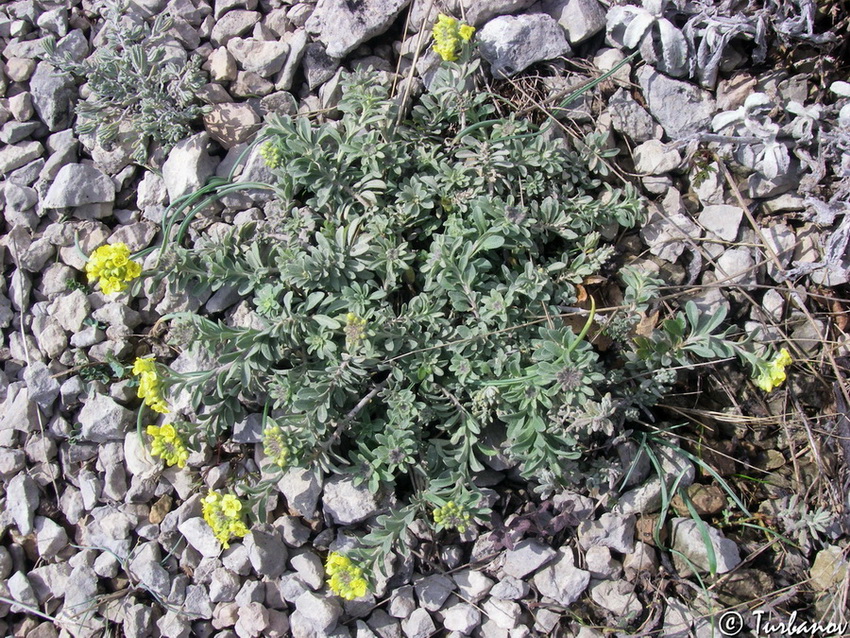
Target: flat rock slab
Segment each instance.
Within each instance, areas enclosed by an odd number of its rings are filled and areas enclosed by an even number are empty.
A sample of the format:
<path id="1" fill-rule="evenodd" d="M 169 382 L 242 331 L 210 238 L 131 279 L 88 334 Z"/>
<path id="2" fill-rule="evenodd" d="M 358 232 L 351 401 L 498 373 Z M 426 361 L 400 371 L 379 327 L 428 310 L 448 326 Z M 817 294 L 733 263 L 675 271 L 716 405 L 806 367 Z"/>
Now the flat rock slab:
<path id="1" fill-rule="evenodd" d="M 69 164 L 62 167 L 50 187 L 42 203 L 43 208 L 59 208 L 74 207 L 94 203 L 104 203 L 113 202 L 115 198 L 115 188 L 110 178 L 105 174 L 93 166 L 82 164 Z"/>

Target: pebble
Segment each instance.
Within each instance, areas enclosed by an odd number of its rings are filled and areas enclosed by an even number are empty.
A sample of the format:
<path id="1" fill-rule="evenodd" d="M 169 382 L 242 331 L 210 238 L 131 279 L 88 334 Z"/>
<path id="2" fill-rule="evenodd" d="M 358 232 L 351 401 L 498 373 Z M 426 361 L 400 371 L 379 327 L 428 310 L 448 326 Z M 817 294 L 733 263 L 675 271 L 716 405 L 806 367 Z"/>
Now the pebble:
<path id="1" fill-rule="evenodd" d="M 526 539 L 516 544 L 514 548 L 506 551 L 502 571 L 506 574 L 515 578 L 520 579 L 533 572 L 554 559 L 557 553 L 550 547 L 539 541 L 532 539 Z"/>

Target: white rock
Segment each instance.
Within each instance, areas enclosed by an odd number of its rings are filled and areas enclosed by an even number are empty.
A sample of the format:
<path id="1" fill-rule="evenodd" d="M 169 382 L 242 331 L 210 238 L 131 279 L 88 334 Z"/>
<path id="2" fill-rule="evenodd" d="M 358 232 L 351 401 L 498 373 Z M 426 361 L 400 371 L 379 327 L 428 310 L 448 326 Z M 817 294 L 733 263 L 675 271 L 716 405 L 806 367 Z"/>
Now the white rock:
<path id="1" fill-rule="evenodd" d="M 472 604 L 460 602 L 448 607 L 443 614 L 443 627 L 450 631 L 457 631 L 464 635 L 469 635 L 479 624 L 481 620 L 481 612 Z"/>
<path id="2" fill-rule="evenodd" d="M 267 78 L 281 70 L 287 58 L 289 47 L 284 41 L 260 41 L 252 39 L 233 38 L 227 44 L 227 49 L 239 64 L 243 70 L 256 73 L 262 77 Z"/>
<path id="3" fill-rule="evenodd" d="M 475 603 L 484 597 L 491 589 L 494 585 L 494 581 L 486 576 L 481 572 L 476 570 L 466 569 L 452 574 L 452 577 L 458 585 L 459 592 L 463 599 Z"/>
<path id="4" fill-rule="evenodd" d="M 415 610 L 412 614 L 401 622 L 402 630 L 407 638 L 427 638 L 433 635 L 436 630 L 436 626 L 428 612 L 423 607 Z"/>
<path id="5" fill-rule="evenodd" d="M 650 66 L 644 66 L 638 72 L 638 80 L 648 103 L 649 111 L 661 125 L 669 137 L 676 140 L 708 128 L 711 123 L 711 117 L 715 110 L 715 102 L 710 93 L 702 90 L 689 83 L 675 80 L 657 72 Z"/>
<path id="6" fill-rule="evenodd" d="M 503 629 L 511 630 L 515 628 L 522 610 L 519 604 L 512 601 L 489 598 L 482 606 L 482 611 L 487 615 L 490 620 Z"/>
<path id="7" fill-rule="evenodd" d="M 136 423 L 136 415 L 119 405 L 107 395 L 97 394 L 86 402 L 79 414 L 78 421 L 81 427 L 81 439 L 96 443 L 102 443 L 112 440 L 124 440 L 125 434 Z"/>
<path id="8" fill-rule="evenodd" d="M 307 31 L 318 35 L 318 39 L 325 47 L 328 55 L 335 58 L 342 58 L 369 39 L 386 31 L 394 21 L 397 16 L 410 0 L 360 0 L 356 5 L 344 0 L 320 0 L 305 25 Z"/>
<path id="9" fill-rule="evenodd" d="M 171 202 L 201 187 L 210 176 L 214 175 L 217 161 L 210 156 L 207 151 L 209 137 L 208 133 L 200 133 L 179 142 L 172 150 L 162 168 L 162 176 Z"/>
<path id="10" fill-rule="evenodd" d="M 572 50 L 566 39 L 563 28 L 548 14 L 525 14 L 517 16 L 500 16 L 489 21 L 476 36 L 481 56 L 490 63 L 492 74 L 496 77 L 509 77 L 522 71 L 535 62 L 572 55 Z"/>
<path id="11" fill-rule="evenodd" d="M 701 572 L 709 572 L 708 551 L 699 527 L 695 521 L 689 518 L 674 518 L 671 522 L 671 528 L 672 548 L 683 555 Z M 741 562 L 738 548 L 734 541 L 727 539 L 719 530 L 705 524 L 716 560 L 716 574 L 722 574 L 728 572 Z M 689 564 L 679 556 L 674 553 L 673 558 L 674 564 L 681 575 L 687 577 L 693 573 Z"/>
<path id="12" fill-rule="evenodd" d="M 681 163 L 682 159 L 679 151 L 664 144 L 658 140 L 652 139 L 641 144 L 634 149 L 633 154 L 636 172 L 651 175 L 659 175 L 677 169 Z"/>
<path id="13" fill-rule="evenodd" d="M 38 516 L 34 520 L 34 530 L 36 534 L 36 540 L 39 556 L 45 559 L 49 559 L 56 555 L 58 552 L 68 545 L 68 537 L 65 529 L 49 518 Z"/>
<path id="14" fill-rule="evenodd" d="M 235 626 L 235 631 L 240 638 L 255 638 L 264 634 L 269 624 L 269 613 L 261 603 L 254 602 L 239 608 L 237 622 Z"/>
<path id="15" fill-rule="evenodd" d="M 357 523 L 367 519 L 378 511 L 378 505 L 374 495 L 369 489 L 365 482 L 355 487 L 353 478 L 342 476 L 333 476 L 325 483 L 323 501 L 325 511 L 335 523 L 345 525 Z"/>
<path id="16" fill-rule="evenodd" d="M 566 31 L 569 42 L 574 45 L 582 42 L 603 30 L 606 25 L 606 12 L 597 0 L 544 0 L 542 4 L 542 10 L 554 18 Z"/>
<path id="17" fill-rule="evenodd" d="M 600 545 L 624 554 L 633 552 L 635 524 L 635 517 L 631 515 L 625 517 L 611 513 L 605 513 L 597 521 L 583 521 L 578 528 L 579 545 L 586 550 L 595 545 Z"/>
<path id="18" fill-rule="evenodd" d="M 542 596 L 546 596 L 567 607 L 577 600 L 586 589 L 590 581 L 590 573 L 575 566 L 572 548 L 561 548 L 557 553 L 555 560 L 536 574 L 533 579 L 534 585 Z"/>
<path id="19" fill-rule="evenodd" d="M 44 208 L 61 208 L 81 206 L 94 203 L 112 203 L 115 198 L 115 188 L 110 178 L 105 174 L 93 166 L 82 164 L 70 164 L 61 168 L 59 172 L 41 203 Z"/>
<path id="20" fill-rule="evenodd" d="M 731 242 L 737 238 L 739 226 L 743 217 L 743 209 L 737 206 L 725 205 L 711 205 L 705 207 L 698 217 L 698 220 L 705 229 L 712 232 L 723 240 Z"/>
<path id="21" fill-rule="evenodd" d="M 34 515 L 40 501 L 38 487 L 34 480 L 27 474 L 18 474 L 9 481 L 6 492 L 6 508 L 19 531 L 23 535 L 27 535 L 33 532 Z"/>
<path id="22" fill-rule="evenodd" d="M 620 580 L 605 580 L 590 589 L 591 598 L 598 604 L 618 617 L 625 623 L 635 619 L 643 612 L 643 606 L 635 593 L 633 584 Z"/>
<path id="23" fill-rule="evenodd" d="M 319 632 L 327 632 L 335 627 L 342 612 L 342 610 L 336 599 L 330 599 L 319 596 L 311 592 L 306 591 L 295 600 L 295 605 L 296 611 L 309 621 Z"/>
<path id="24" fill-rule="evenodd" d="M 506 574 L 515 578 L 521 579 L 553 560 L 558 553 L 547 545 L 534 539 L 526 539 L 516 544 L 513 549 L 506 551 L 502 571 Z"/>
<path id="25" fill-rule="evenodd" d="M 666 217 L 656 210 L 651 213 L 646 224 L 641 228 L 640 233 L 641 238 L 649 247 L 651 253 L 669 262 L 675 262 L 689 245 L 699 239 L 701 235 L 701 230 L 691 218 L 683 214 L 678 214 Z"/>
<path id="26" fill-rule="evenodd" d="M 733 284 L 750 287 L 755 285 L 757 274 L 751 247 L 728 248 L 717 260 L 716 275 L 718 281 L 722 281 L 726 285 Z"/>
<path id="27" fill-rule="evenodd" d="M 418 601 L 420 605 L 429 611 L 438 611 L 451 593 L 456 587 L 455 583 L 448 577 L 440 574 L 433 574 L 426 577 L 415 580 L 414 585 Z"/>
<path id="28" fill-rule="evenodd" d="M 291 511 L 309 520 L 315 516 L 317 502 L 322 490 L 320 475 L 320 470 L 292 468 L 286 471 L 282 479 L 278 482 L 277 487 L 284 495 Z"/>
<path id="29" fill-rule="evenodd" d="M 243 543 L 247 550 L 249 559 L 254 569 L 258 575 L 276 579 L 286 570 L 287 550 L 278 533 L 268 533 L 258 530 L 254 530 L 244 538 Z"/>
<path id="30" fill-rule="evenodd" d="M 321 559 L 317 555 L 310 551 L 306 551 L 302 553 L 294 556 L 290 560 L 290 564 L 296 571 L 306 585 L 312 589 L 317 590 L 321 588 L 324 582 L 324 578 L 325 574 Z"/>
<path id="31" fill-rule="evenodd" d="M 221 545 L 210 527 L 202 517 L 194 517 L 186 520 L 178 525 L 178 529 L 190 545 L 196 549 L 202 556 L 210 558 L 218 557 L 222 549 Z"/>

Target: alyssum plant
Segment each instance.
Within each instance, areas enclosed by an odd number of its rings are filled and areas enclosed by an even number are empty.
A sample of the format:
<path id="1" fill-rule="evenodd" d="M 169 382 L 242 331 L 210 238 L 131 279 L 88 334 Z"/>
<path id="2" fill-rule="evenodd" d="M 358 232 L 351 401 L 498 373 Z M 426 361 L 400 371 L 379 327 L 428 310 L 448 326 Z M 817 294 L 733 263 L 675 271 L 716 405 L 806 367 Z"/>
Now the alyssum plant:
<path id="1" fill-rule="evenodd" d="M 143 21 L 123 14 L 127 2 L 115 2 L 106 11 L 101 34 L 104 41 L 90 57 L 80 61 L 67 54 L 59 56 L 54 42 L 49 39 L 44 42 L 50 62 L 62 70 L 84 80 L 89 91 L 89 97 L 76 103 L 77 133 L 94 133 L 98 143 L 107 148 L 122 135 L 132 141 L 132 161 L 144 164 L 157 144 L 166 154 L 173 145 L 192 133 L 191 124 L 202 116 L 204 108 L 195 97 L 207 77 L 200 68 L 202 60 L 197 54 L 187 59 L 163 62 L 170 51 L 166 46 L 166 39 L 174 21 L 168 13 L 160 13 L 150 27 Z"/>
<path id="2" fill-rule="evenodd" d="M 527 477 L 551 487 L 581 480 L 588 446 L 621 434 L 625 424 L 671 388 L 679 365 L 746 352 L 719 330 L 719 320 L 702 321 L 692 307 L 635 346 L 628 331 L 653 296 L 653 281 L 633 271 L 624 276 L 627 307 L 615 331 L 620 343 L 603 358 L 586 339 L 595 311 L 576 309 L 579 286 L 608 262 L 614 250 L 602 244 L 601 227 L 633 227 L 643 216 L 636 192 L 603 184 L 587 167 L 589 159 L 525 120 L 495 116 L 495 95 L 471 89 L 478 65 L 469 52 L 470 29 L 460 33 L 457 23 L 440 21 L 460 50 L 460 63 L 445 63 L 407 118 L 401 118 L 384 74 L 351 74 L 339 105 L 339 120 L 316 125 L 305 117 L 271 119 L 260 152 L 273 172 L 277 213 L 185 248 L 176 240 L 163 246 L 161 276 L 191 290 L 234 288 L 250 311 L 227 323 L 185 311 L 169 317 L 186 342 L 216 362 L 209 370 L 179 374 L 157 363 L 157 391 L 191 396 L 194 424 L 211 442 L 225 436 L 249 411 L 262 411 L 265 464 L 260 478 L 237 487 L 264 514 L 262 499 L 287 467 L 304 466 L 346 475 L 376 491 L 394 491 L 403 504 L 382 517 L 357 547 L 328 558 L 333 591 L 350 598 L 364 594 L 368 575 L 382 568 L 415 518 L 429 518 L 436 529 L 466 530 L 482 512 L 480 493 L 473 480 L 489 456 L 504 454 Z M 213 492 L 207 518 L 222 539 L 247 532 L 239 502 Z M 178 221 L 184 230 L 192 215 L 184 205 L 165 220 L 167 237 Z M 575 330 L 563 319 L 579 313 L 583 327 Z M 175 431 L 173 438 L 183 444 L 187 434 Z"/>

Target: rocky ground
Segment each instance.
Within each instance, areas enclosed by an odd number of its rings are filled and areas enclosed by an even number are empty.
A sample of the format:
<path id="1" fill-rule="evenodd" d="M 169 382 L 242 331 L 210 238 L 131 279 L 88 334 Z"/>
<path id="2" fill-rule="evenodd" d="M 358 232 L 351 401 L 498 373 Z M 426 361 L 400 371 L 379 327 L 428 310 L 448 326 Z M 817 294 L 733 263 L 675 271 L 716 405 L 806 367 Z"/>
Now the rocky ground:
<path id="1" fill-rule="evenodd" d="M 840 3 L 814 1 L 601 3 L 594 0 L 318 0 L 130 0 L 124 14 L 140 22 L 170 11 L 169 56 L 200 56 L 209 80 L 197 94 L 211 108 L 168 154 L 152 152 L 147 169 L 131 161 L 132 145 L 126 136 L 107 149 L 74 128 L 74 103 L 87 97 L 86 87 L 48 63 L 43 42 L 53 37 L 59 50 L 80 61 L 100 47 L 103 2 L 23 0 L 0 5 L 0 208 L 3 212 L 0 293 L 0 634 L 32 638 L 59 636 L 222 636 L 370 637 L 483 636 L 717 635 L 724 611 L 739 610 L 746 634 L 757 635 L 759 620 L 845 621 L 848 617 L 848 525 L 847 310 L 850 168 L 850 87 L 845 56 L 848 18 Z M 200 517 L 201 486 L 218 487 L 259 441 L 258 423 L 250 419 L 235 426 L 228 462 L 191 458 L 187 469 L 162 469 L 142 452 L 135 428 L 136 393 L 126 380 L 107 383 L 109 371 L 92 364 L 149 352 L 159 316 L 184 308 L 230 313 L 235 301 L 222 294 L 203 299 L 150 287 L 132 298 L 113 298 L 82 286 L 85 256 L 105 242 L 125 242 L 134 252 L 156 244 L 165 206 L 215 176 L 225 176 L 269 113 L 332 112 L 345 73 L 367 67 L 426 79 L 436 60 L 425 36 L 439 8 L 473 23 L 490 86 L 522 108 L 546 105 L 637 51 L 641 54 L 558 116 L 574 132 L 598 131 L 603 147 L 621 149 L 611 171 L 640 186 L 651 213 L 639 233 L 617 238 L 620 257 L 663 276 L 669 300 L 691 298 L 707 314 L 725 306 L 745 332 L 789 348 L 796 360 L 786 385 L 769 395 L 748 387 L 747 376 L 730 367 L 671 398 L 664 419 L 687 423 L 678 440 L 705 464 L 671 451 L 661 459 L 664 478 L 627 442 L 620 445 L 611 486 L 563 492 L 543 501 L 505 467 L 494 464 L 486 473 L 496 515 L 479 530 L 449 543 L 413 528 L 414 556 L 372 597 L 342 604 L 324 585 L 323 558 L 341 526 L 357 526 L 380 512 L 380 503 L 348 481 L 291 469 L 281 482 L 277 518 L 223 552 Z M 652 533 L 662 505 L 662 482 L 678 475 L 708 527 L 701 529 L 675 499 L 660 538 Z M 233 196 L 192 230 L 214 223 L 237 224 L 263 215 L 260 198 Z M 753 516 L 731 507 L 719 480 L 731 484 Z M 711 544 L 718 575 L 707 575 Z"/>

